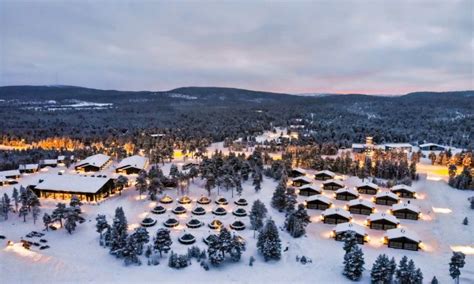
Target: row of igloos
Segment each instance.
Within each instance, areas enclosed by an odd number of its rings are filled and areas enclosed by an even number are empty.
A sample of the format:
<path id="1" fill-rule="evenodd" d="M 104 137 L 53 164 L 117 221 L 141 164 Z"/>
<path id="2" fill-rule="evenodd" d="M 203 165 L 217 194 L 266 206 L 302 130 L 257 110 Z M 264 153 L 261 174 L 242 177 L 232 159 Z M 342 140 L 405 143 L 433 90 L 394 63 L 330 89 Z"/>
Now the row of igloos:
<path id="1" fill-rule="evenodd" d="M 212 201 L 209 197 L 203 196 L 202 196 L 196 200 L 197 203 L 202 205 L 206 205 L 211 203 Z M 181 197 L 176 201 L 180 204 L 191 204 L 193 200 L 188 196 L 186 195 Z M 173 203 L 174 199 L 168 195 L 166 195 L 161 198 L 160 198 L 159 202 L 163 204 L 168 204 Z M 220 197 L 214 201 L 217 205 L 228 205 L 229 201 L 225 198 L 224 197 Z M 243 198 L 241 198 L 237 200 L 233 203 L 239 206 L 247 206 L 248 204 L 247 200 Z"/>
<path id="2" fill-rule="evenodd" d="M 179 205 L 174 208 L 170 211 L 176 215 L 180 215 L 185 214 L 188 210 L 183 206 Z M 227 214 L 227 210 L 223 207 L 219 206 L 220 207 L 217 207 L 212 210 L 212 214 L 219 216 L 223 216 Z M 247 211 L 243 208 L 237 208 L 231 212 L 233 215 L 239 217 L 243 217 L 247 216 Z M 162 214 L 166 213 L 167 209 L 164 207 L 160 205 L 158 205 L 151 210 L 151 213 L 156 214 Z M 190 212 L 194 215 L 205 215 L 207 210 L 202 207 L 199 206 L 195 208 Z"/>
<path id="3" fill-rule="evenodd" d="M 199 228 L 205 225 L 204 223 L 197 219 L 190 219 L 186 224 L 187 227 L 191 229 Z M 246 228 L 245 224 L 241 220 L 237 220 L 229 225 L 231 229 L 239 231 Z M 208 227 L 215 230 L 220 230 L 224 226 L 222 221 L 215 219 L 209 223 Z M 168 218 L 163 224 L 165 227 L 172 228 L 176 227 L 180 224 L 178 220 L 173 218 Z M 142 220 L 141 225 L 144 227 L 150 227 L 154 226 L 157 222 L 156 220 L 149 217 L 147 217 Z"/>
<path id="4" fill-rule="evenodd" d="M 196 239 L 195 236 L 190 233 L 188 233 L 184 232 L 178 239 L 178 240 L 181 244 L 188 245 L 195 243 Z M 219 237 L 215 234 L 210 233 L 208 236 L 203 238 L 203 242 L 208 245 L 212 242 L 218 238 Z M 240 243 L 245 243 L 245 241 L 241 236 L 237 236 L 237 241 L 242 242 Z"/>

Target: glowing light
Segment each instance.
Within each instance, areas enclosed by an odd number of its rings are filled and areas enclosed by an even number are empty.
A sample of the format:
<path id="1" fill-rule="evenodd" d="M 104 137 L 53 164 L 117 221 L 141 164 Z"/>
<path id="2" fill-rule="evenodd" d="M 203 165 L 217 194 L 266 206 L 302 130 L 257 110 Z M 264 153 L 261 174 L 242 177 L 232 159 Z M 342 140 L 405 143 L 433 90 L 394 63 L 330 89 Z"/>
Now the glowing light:
<path id="1" fill-rule="evenodd" d="M 137 223 L 132 223 L 134 224 L 129 224 L 128 226 L 128 230 L 131 231 L 135 230 L 137 228 L 141 226 Z"/>
<path id="2" fill-rule="evenodd" d="M 144 218 L 148 216 L 148 212 L 144 212 L 142 213 L 141 213 L 137 216 L 140 218 Z"/>
<path id="3" fill-rule="evenodd" d="M 147 206 L 150 208 L 154 208 L 157 204 L 157 202 L 152 202 Z"/>
<path id="4" fill-rule="evenodd" d="M 443 214 L 448 214 L 452 213 L 452 210 L 448 208 L 440 208 L 432 207 L 433 212 Z"/>
<path id="5" fill-rule="evenodd" d="M 474 255 L 474 245 L 470 245 L 466 246 L 450 246 L 451 249 L 456 252 L 462 252 L 467 255 Z"/>

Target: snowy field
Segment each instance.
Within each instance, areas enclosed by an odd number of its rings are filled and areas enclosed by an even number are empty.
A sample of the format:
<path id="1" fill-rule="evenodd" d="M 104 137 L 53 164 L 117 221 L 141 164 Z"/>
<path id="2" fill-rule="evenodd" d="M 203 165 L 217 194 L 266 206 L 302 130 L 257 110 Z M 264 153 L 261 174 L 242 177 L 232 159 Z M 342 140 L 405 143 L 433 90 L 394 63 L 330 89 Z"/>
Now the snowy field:
<path id="1" fill-rule="evenodd" d="M 282 248 L 288 247 L 278 262 L 265 262 L 256 250 L 256 240 L 250 226 L 248 217 L 235 217 L 231 211 L 237 207 L 233 202 L 239 198 L 222 189 L 219 194 L 229 200 L 229 205 L 224 206 L 228 212 L 226 216 L 216 216 L 211 213 L 216 204 L 202 205 L 208 212 L 203 216 L 193 216 L 190 212 L 196 205 L 195 201 L 199 196 L 207 194 L 200 179 L 196 179 L 190 186 L 189 195 L 194 201 L 189 205 L 185 205 L 189 212 L 177 217 L 170 210 L 178 205 L 176 189 L 164 192 L 176 199 L 173 203 L 164 205 L 168 210 L 164 215 L 151 214 L 150 210 L 159 203 L 140 198 L 134 187 L 124 190 L 121 196 L 116 195 L 96 205 L 84 205 L 82 209 L 86 222 L 79 225 L 71 236 L 63 229 L 45 232 L 50 249 L 40 251 L 34 246 L 30 252 L 18 245 L 6 247 L 7 239 L 17 242 L 32 230 L 40 231 L 44 228 L 40 219 L 35 226 L 30 215 L 26 222 L 12 213 L 7 221 L 0 221 L 0 235 L 6 236 L 6 240 L 0 240 L 0 274 L 3 283 L 157 283 L 212 283 L 217 280 L 222 283 L 257 283 L 261 282 L 286 283 L 351 283 L 341 274 L 343 257 L 342 243 L 330 238 L 329 234 L 334 226 L 321 223 L 319 210 L 308 210 L 312 222 L 307 228 L 307 235 L 296 240 L 281 230 Z M 227 226 L 236 220 L 242 220 L 248 227 L 243 231 L 234 232 L 247 240 L 247 248 L 239 263 L 226 263 L 217 268 L 212 267 L 209 271 L 203 270 L 195 260 L 191 266 L 180 270 L 168 268 L 166 255 L 158 266 L 146 266 L 146 258 L 142 256 L 143 266 L 124 266 L 123 261 L 109 254 L 108 249 L 99 246 L 99 236 L 95 228 L 95 217 L 99 214 L 105 214 L 110 224 L 117 206 L 123 207 L 131 230 L 138 226 L 143 217 L 150 216 L 159 222 L 148 230 L 152 237 L 157 229 L 164 227 L 162 223 L 171 216 L 180 221 L 180 226 L 171 230 L 173 243 L 172 250 L 178 253 L 185 253 L 188 247 L 179 243 L 177 238 L 184 232 L 192 233 L 197 239 L 196 246 L 207 248 L 201 239 L 213 232 L 207 225 L 213 218 L 218 218 Z M 401 226 L 417 233 L 425 244 L 425 249 L 417 252 L 391 249 L 381 243 L 384 231 L 367 230 L 371 240 L 362 247 L 365 255 L 366 268 L 361 283 L 370 283 L 370 269 L 376 257 L 382 253 L 395 257 L 398 262 L 404 254 L 413 259 L 423 272 L 425 281 L 430 281 L 435 274 L 440 283 L 451 283 L 448 264 L 453 248 L 474 247 L 474 211 L 469 208 L 467 198 L 474 194 L 468 191 L 461 191 L 450 188 L 442 178 L 438 180 L 426 179 L 427 174 L 422 174 L 421 179 L 412 186 L 418 191 L 419 199 L 411 202 L 421 207 L 422 217 L 419 221 L 400 220 Z M 284 215 L 271 208 L 270 200 L 277 183 L 265 178 L 260 192 L 256 193 L 250 181 L 243 184 L 243 197 L 250 203 L 245 208 L 248 212 L 254 200 L 259 199 L 264 202 L 272 219 L 281 227 L 284 222 Z M 474 283 L 474 257 L 472 253 L 466 257 L 466 266 L 462 270 L 461 283 Z M 45 212 L 51 213 L 57 201 L 42 199 L 41 216 Z M 192 218 L 197 218 L 207 224 L 197 229 L 188 229 L 184 224 Z M 26 185 L 43 173 L 39 172 L 21 177 L 20 184 Z M 334 200 L 332 191 L 323 191 L 337 207 L 342 207 L 348 202 Z M 361 181 L 355 177 L 344 177 L 345 186 L 352 187 Z M 296 256 L 308 256 L 313 262 L 303 265 L 295 261 Z M 362 225 L 366 216 L 353 214 L 353 221 Z M 0 187 L 0 193 L 11 193 L 13 186 Z M 391 207 L 376 205 L 377 212 L 384 212 Z M 257 258 L 252 268 L 248 264 L 250 256 Z M 467 216 L 471 224 L 464 226 L 461 221 Z M 64 169 L 60 167 L 47 171 L 53 174 Z M 169 173 L 170 163 L 163 166 L 164 173 Z M 213 201 L 218 197 L 216 188 L 211 195 Z M 298 201 L 303 203 L 306 197 L 298 196 Z M 104 171 L 109 174 L 113 169 L 113 165 Z M 362 194 L 362 198 L 369 200 L 371 196 Z M 221 144 L 213 144 L 213 149 L 220 148 Z M 316 181 L 314 185 L 319 186 L 322 182 Z"/>

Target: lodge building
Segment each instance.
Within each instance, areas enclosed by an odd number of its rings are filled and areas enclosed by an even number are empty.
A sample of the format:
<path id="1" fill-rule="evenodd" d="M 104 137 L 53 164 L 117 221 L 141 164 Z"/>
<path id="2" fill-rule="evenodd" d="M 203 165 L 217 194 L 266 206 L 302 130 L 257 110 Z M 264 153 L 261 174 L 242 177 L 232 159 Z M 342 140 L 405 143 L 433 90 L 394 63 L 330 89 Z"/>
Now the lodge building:
<path id="1" fill-rule="evenodd" d="M 19 169 L 20 173 L 34 173 L 38 171 L 39 165 L 37 164 L 21 164 L 20 166 L 19 164 Z"/>
<path id="2" fill-rule="evenodd" d="M 309 178 L 305 176 L 300 176 L 302 177 L 297 177 L 292 179 L 292 185 L 298 187 L 300 187 L 304 185 L 311 184 L 312 182 L 313 181 Z"/>
<path id="3" fill-rule="evenodd" d="M 300 168 L 295 168 L 291 170 L 288 175 L 290 178 L 294 178 L 302 176 L 305 176 L 306 175 L 306 171 Z"/>
<path id="4" fill-rule="evenodd" d="M 373 199 L 376 204 L 383 205 L 391 206 L 399 202 L 399 196 L 389 191 L 384 191 L 382 192 L 378 192 Z"/>
<path id="5" fill-rule="evenodd" d="M 350 222 L 344 222 L 346 223 L 341 223 L 335 226 L 334 230 L 332 232 L 332 236 L 338 241 L 344 241 L 344 238 L 347 233 L 351 232 L 351 231 L 355 233 L 357 243 L 362 245 L 366 242 L 367 242 L 369 238 L 365 228 L 362 226 L 356 223 Z"/>
<path id="6" fill-rule="evenodd" d="M 148 158 L 137 155 L 135 155 L 123 159 L 117 166 L 115 171 L 117 172 L 115 173 L 121 173 L 129 175 L 132 174 L 138 174 L 141 170 L 145 170 L 148 164 Z"/>
<path id="7" fill-rule="evenodd" d="M 394 204 L 391 209 L 391 213 L 396 217 L 400 219 L 418 220 L 420 215 L 420 208 L 412 204 L 406 203 L 397 203 L 399 204 Z"/>
<path id="8" fill-rule="evenodd" d="M 421 248 L 422 243 L 418 235 L 413 232 L 407 230 L 403 228 L 392 229 L 387 231 L 384 237 L 384 243 L 388 245 L 389 248 L 401 249 L 417 251 Z"/>
<path id="9" fill-rule="evenodd" d="M 66 175 L 45 174 L 39 176 L 37 183 L 28 186 L 39 198 L 48 198 L 68 200 L 75 194 L 80 200 L 87 201 L 98 201 L 107 197 L 114 193 L 116 189 L 112 178 L 104 176 Z"/>
<path id="10" fill-rule="evenodd" d="M 299 195 L 304 196 L 310 196 L 317 195 L 322 193 L 322 190 L 318 187 L 311 184 L 307 184 L 309 185 L 304 185 L 298 188 L 297 188 Z"/>
<path id="11" fill-rule="evenodd" d="M 398 195 L 399 197 L 404 198 L 416 198 L 416 192 L 412 187 L 402 184 L 400 184 L 395 186 L 390 189 L 391 191 L 392 192 Z"/>
<path id="12" fill-rule="evenodd" d="M 324 224 L 338 224 L 348 222 L 352 219 L 351 213 L 341 208 L 329 208 L 322 212 L 321 218 L 322 218 Z"/>
<path id="13" fill-rule="evenodd" d="M 399 222 L 395 216 L 383 213 L 372 213 L 367 219 L 367 224 L 371 229 L 378 230 L 387 230 L 397 228 L 399 224 Z"/>
<path id="14" fill-rule="evenodd" d="M 356 190 L 361 194 L 376 195 L 379 189 L 379 188 L 376 184 L 369 182 L 361 184 L 357 186 L 356 185 Z"/>
<path id="15" fill-rule="evenodd" d="M 99 171 L 103 169 L 108 165 L 111 160 L 112 159 L 108 156 L 103 154 L 95 154 L 97 155 L 90 156 L 83 160 L 79 162 L 75 165 L 75 169 L 76 171 L 87 172 L 95 172 Z"/>
<path id="16" fill-rule="evenodd" d="M 375 210 L 375 206 L 373 203 L 363 199 L 354 199 L 349 202 L 347 206 L 348 210 L 353 214 L 368 215 L 372 214 Z"/>
<path id="17" fill-rule="evenodd" d="M 344 183 L 342 181 L 333 179 L 331 179 L 323 182 L 323 188 L 326 190 L 336 191 L 337 190 L 344 187 Z"/>
<path id="18" fill-rule="evenodd" d="M 338 200 L 345 200 L 349 201 L 355 199 L 356 199 L 359 197 L 359 193 L 354 189 L 346 188 L 348 187 L 344 187 L 339 189 L 335 192 L 335 198 Z"/>
<path id="19" fill-rule="evenodd" d="M 333 171 L 326 170 L 322 170 L 315 173 L 315 179 L 318 180 L 326 180 L 333 179 L 335 177 L 335 173 L 331 172 Z"/>
<path id="20" fill-rule="evenodd" d="M 328 198 L 323 195 L 313 195 L 315 196 L 311 196 L 308 200 L 305 201 L 306 208 L 308 209 L 325 210 L 331 207 L 332 205 L 332 203 L 329 198 Z"/>

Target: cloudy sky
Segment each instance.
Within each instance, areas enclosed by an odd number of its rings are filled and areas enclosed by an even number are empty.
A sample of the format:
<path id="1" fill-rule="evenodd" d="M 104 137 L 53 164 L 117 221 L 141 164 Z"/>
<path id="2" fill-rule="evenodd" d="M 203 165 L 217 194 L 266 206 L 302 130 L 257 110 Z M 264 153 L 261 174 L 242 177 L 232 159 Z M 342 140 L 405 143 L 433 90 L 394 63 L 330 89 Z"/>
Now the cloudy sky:
<path id="1" fill-rule="evenodd" d="M 123 90 L 165 90 L 183 86 L 224 86 L 293 93 L 323 92 L 346 93 L 397 94 L 421 90 L 437 91 L 474 89 L 474 38 L 473 1 L 371 1 L 268 1 L 264 2 L 246 1 L 120 1 L 26 1 L 0 0 L 0 85 L 32 84 L 37 85 L 59 84 Z"/>

